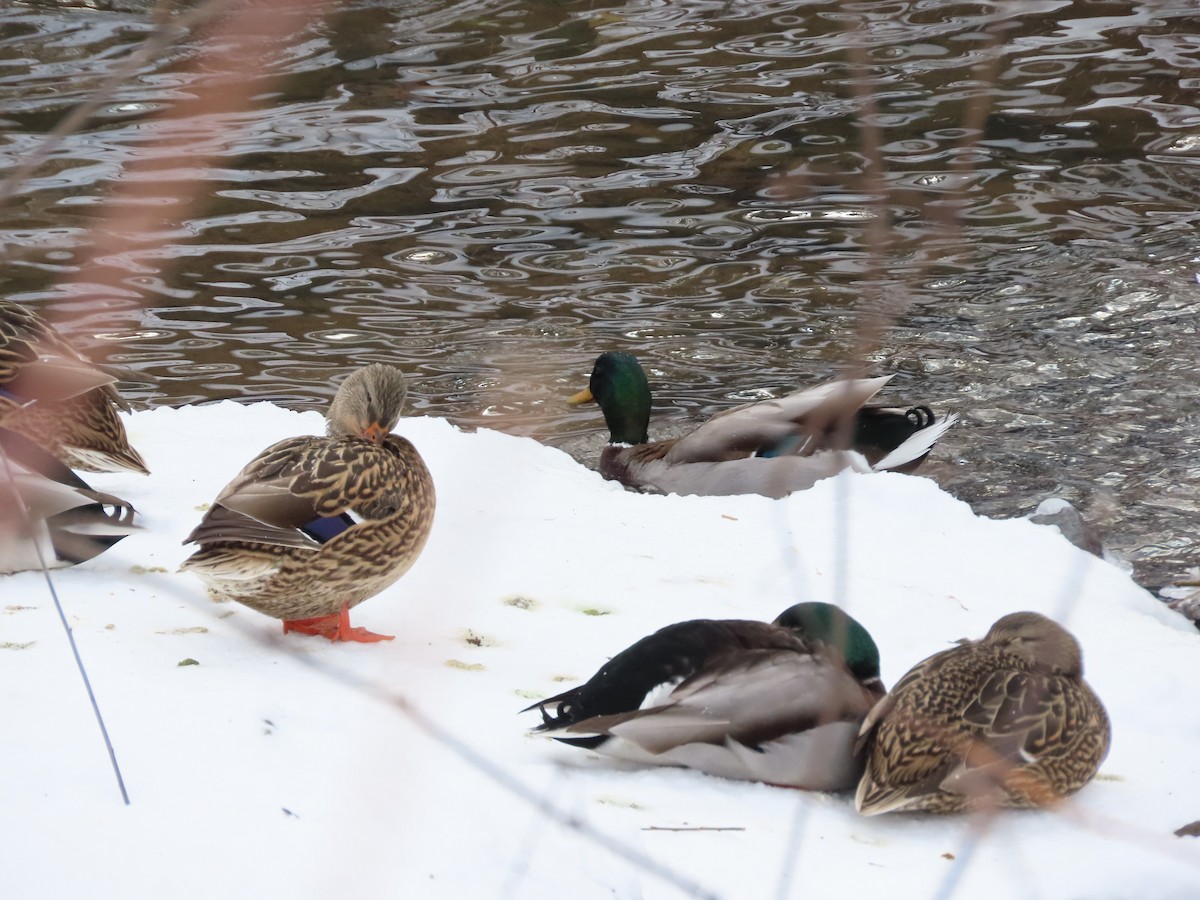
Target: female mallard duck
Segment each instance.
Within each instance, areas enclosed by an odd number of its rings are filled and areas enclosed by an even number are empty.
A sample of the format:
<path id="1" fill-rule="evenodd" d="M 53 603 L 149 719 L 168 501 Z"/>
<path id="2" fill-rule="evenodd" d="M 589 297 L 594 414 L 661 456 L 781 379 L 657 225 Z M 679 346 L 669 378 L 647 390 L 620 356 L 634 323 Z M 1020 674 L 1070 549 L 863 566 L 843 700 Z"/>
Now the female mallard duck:
<path id="1" fill-rule="evenodd" d="M 91 559 L 137 529 L 133 522 L 135 511 L 130 504 L 112 495 L 95 491 L 62 462 L 22 435 L 0 426 L 0 573 L 70 566 Z"/>
<path id="2" fill-rule="evenodd" d="M 938 424 L 928 406 L 902 410 L 865 405 L 891 377 L 835 381 L 775 399 L 755 402 L 721 412 L 690 433 L 678 439 L 648 442 L 651 396 L 645 373 L 632 354 L 607 351 L 596 360 L 588 388 L 569 399 L 573 406 L 595 400 L 602 409 L 611 439 L 602 452 L 599 469 L 603 477 L 638 489 L 692 495 L 759 494 L 775 498 L 806 488 L 849 467 L 857 471 L 913 471 L 957 416 L 949 416 Z M 848 442 L 839 434 L 852 418 L 854 433 Z"/>
<path id="3" fill-rule="evenodd" d="M 351 374 L 340 387 L 327 414 L 327 437 L 306 436 L 283 440 L 265 449 L 220 493 L 201 522 L 184 542 L 201 546 L 181 567 L 200 576 L 215 600 L 231 599 L 283 621 L 284 632 L 295 631 L 346 641 L 378 641 L 392 638 L 349 626 L 349 609 L 397 581 L 415 563 L 430 533 L 435 509 L 435 492 L 430 473 L 414 445 L 389 431 L 397 425 L 406 395 L 404 379 L 396 368 L 374 363 Z"/>
<path id="4" fill-rule="evenodd" d="M 0 299 L 0 420 L 6 428 L 23 434 L 44 447 L 69 466 L 95 472 L 128 471 L 149 474 L 144 461 L 130 445 L 118 412 L 130 409 L 114 388 L 115 378 L 88 363 L 42 318 L 17 303 Z"/>
<path id="5" fill-rule="evenodd" d="M 1034 612 L 1018 612 L 1000 618 L 981 641 L 967 641 L 934 655 L 914 667 L 870 713 L 863 725 L 858 748 L 867 750 L 866 769 L 857 791 L 856 804 L 864 816 L 894 811 L 947 813 L 1000 806 L 1024 808 L 1048 805 L 1081 789 L 1095 774 L 1109 749 L 1110 725 L 1103 704 L 1082 678 L 1082 650 L 1073 635 L 1046 617 Z"/>
<path id="6" fill-rule="evenodd" d="M 786 610 L 772 623 L 741 620 L 694 620 L 665 627 L 616 655 L 583 685 L 530 706 L 541 710 L 544 722 L 533 731 L 600 753 L 643 763 L 689 767 L 720 776 L 815 790 L 841 790 L 853 787 L 863 768 L 851 752 L 861 721 L 884 692 L 879 676 L 879 651 L 866 629 L 833 604 L 804 602 Z"/>

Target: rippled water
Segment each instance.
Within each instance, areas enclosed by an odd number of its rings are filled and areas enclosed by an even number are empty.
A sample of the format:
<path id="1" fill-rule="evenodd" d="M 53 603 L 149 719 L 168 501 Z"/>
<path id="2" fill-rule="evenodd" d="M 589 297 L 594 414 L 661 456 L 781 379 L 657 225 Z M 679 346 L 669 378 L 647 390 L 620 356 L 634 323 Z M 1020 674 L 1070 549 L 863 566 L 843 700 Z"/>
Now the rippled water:
<path id="1" fill-rule="evenodd" d="M 323 406 L 335 375 L 364 360 L 396 361 L 409 373 L 418 410 L 533 436 L 590 458 L 604 438 L 598 413 L 565 407 L 602 349 L 632 349 L 653 372 L 660 427 L 828 377 L 861 356 L 873 371 L 898 373 L 887 396 L 963 414 L 926 471 L 985 514 L 1020 515 L 1054 492 L 1088 508 L 1148 585 L 1161 583 L 1195 562 L 1200 390 L 1197 382 L 1200 39 L 1191 2 L 781 2 L 485 0 L 481 2 L 350 2 L 324 21 L 313 7 L 293 38 L 262 45 L 252 111 L 192 111 L 186 104 L 214 78 L 212 24 L 137 69 L 25 181 L 0 221 L 4 294 L 51 312 L 89 354 L 129 371 L 129 396 L 149 406 L 237 396 Z M 134 1 L 90 7 L 42 1 L 0 10 L 0 159 L 6 170 L 31 155 L 58 121 L 128 58 L 164 17 Z M 162 159 L 139 176 L 162 196 L 121 197 L 133 167 L 168 133 L 184 133 L 191 157 Z M 132 210 L 153 217 L 139 242 L 106 250 L 114 218 Z"/>

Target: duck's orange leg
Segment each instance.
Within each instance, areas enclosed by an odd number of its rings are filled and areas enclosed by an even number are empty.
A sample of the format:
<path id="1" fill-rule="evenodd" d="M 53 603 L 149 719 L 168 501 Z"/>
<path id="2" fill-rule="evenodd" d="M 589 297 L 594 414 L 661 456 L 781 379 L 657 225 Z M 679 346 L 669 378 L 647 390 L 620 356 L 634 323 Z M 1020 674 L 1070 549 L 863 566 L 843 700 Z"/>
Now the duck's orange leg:
<path id="1" fill-rule="evenodd" d="M 394 639 L 394 636 L 378 634 L 361 627 L 351 627 L 349 621 L 349 607 L 344 603 L 338 614 L 304 619 L 283 620 L 283 629 L 285 634 L 294 631 L 305 634 L 321 636 L 333 641 L 374 642 Z"/>

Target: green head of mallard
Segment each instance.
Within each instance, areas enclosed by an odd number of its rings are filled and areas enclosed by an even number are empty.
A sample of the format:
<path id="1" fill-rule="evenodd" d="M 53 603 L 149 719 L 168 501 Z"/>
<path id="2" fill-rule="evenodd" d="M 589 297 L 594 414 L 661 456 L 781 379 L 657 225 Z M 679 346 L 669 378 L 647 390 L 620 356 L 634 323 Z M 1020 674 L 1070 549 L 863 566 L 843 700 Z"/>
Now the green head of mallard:
<path id="1" fill-rule="evenodd" d="M 634 356 L 623 352 L 605 352 L 597 358 L 590 378 L 589 387 L 570 398 L 571 406 L 594 401 L 600 406 L 610 433 L 610 444 L 640 444 L 648 442 L 648 426 L 651 409 L 651 397 L 649 385 L 644 371 Z"/>
<path id="2" fill-rule="evenodd" d="M 807 602 L 794 605 L 779 615 L 774 621 L 775 625 L 795 631 L 803 638 L 820 642 L 839 651 L 851 671 L 860 683 L 869 684 L 880 681 L 880 660 L 878 648 L 870 634 L 859 622 L 835 605 L 821 602 Z"/>

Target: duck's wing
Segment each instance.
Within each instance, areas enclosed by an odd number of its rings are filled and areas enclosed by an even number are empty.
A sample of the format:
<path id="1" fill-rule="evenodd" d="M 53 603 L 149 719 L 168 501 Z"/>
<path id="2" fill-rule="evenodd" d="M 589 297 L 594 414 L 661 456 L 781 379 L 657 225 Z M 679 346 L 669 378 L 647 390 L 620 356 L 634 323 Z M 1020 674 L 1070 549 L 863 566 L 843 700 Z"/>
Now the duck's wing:
<path id="1" fill-rule="evenodd" d="M 677 462 L 665 442 L 622 448 L 606 448 L 609 458 L 602 457 L 601 474 L 642 489 L 685 495 L 718 496 L 742 494 L 755 494 L 775 498 L 810 488 L 819 481 L 847 470 L 863 473 L 898 469 L 911 471 L 958 417 L 950 414 L 942 421 L 917 431 L 874 465 L 857 450 L 823 450 L 807 455 L 743 456 L 720 461 Z"/>
<path id="2" fill-rule="evenodd" d="M 970 795 L 1005 791 L 1019 805 L 1043 805 L 1084 785 L 1108 751 L 1109 724 L 1105 711 L 1090 689 L 1078 680 L 1060 675 L 1001 669 L 982 681 L 963 713 L 961 721 L 972 737 L 964 755 L 938 785 L 944 791 Z M 1028 779 L 1020 770 L 1034 770 L 1038 774 Z"/>
<path id="3" fill-rule="evenodd" d="M 850 721 L 856 727 L 871 705 L 867 694 L 846 670 L 821 656 L 778 650 L 748 650 L 730 658 L 714 660 L 704 671 L 680 683 L 657 705 L 629 712 L 588 718 L 561 729 L 564 736 L 607 735 L 623 739 L 648 754 L 657 755 L 683 745 L 700 743 L 724 745 L 729 740 L 753 749 L 787 735 L 808 731 L 823 725 Z"/>
<path id="4" fill-rule="evenodd" d="M 115 388 L 116 377 L 82 358 L 51 326 L 31 311 L 11 302 L 0 301 L 0 420 L 8 427 L 26 434 L 72 466 L 98 472 L 129 470 L 148 475 L 144 461 L 130 444 L 117 412 L 131 409 Z"/>
<path id="5" fill-rule="evenodd" d="M 135 511 L 131 504 L 113 495 L 94 490 L 62 463 L 20 434 L 0 428 L 0 450 L 5 456 L 0 472 L 0 573 L 40 568 L 43 564 L 52 567 L 72 565 L 92 558 L 140 528 L 134 523 Z"/>
<path id="6" fill-rule="evenodd" d="M 851 750 L 861 717 L 869 707 L 874 695 L 857 683 L 840 662 L 823 662 L 819 656 L 780 650 L 753 650 L 738 654 L 736 659 L 716 661 L 704 672 L 680 684 L 659 702 L 634 712 L 589 718 L 547 735 L 593 749 L 605 755 L 641 763 L 686 767 L 729 778 L 746 779 L 815 790 L 841 790 L 853 787 L 862 772 L 862 763 Z"/>
<path id="7" fill-rule="evenodd" d="M 523 712 L 538 708 L 544 721 L 532 730 L 543 733 L 556 732 L 593 717 L 630 713 L 657 703 L 684 682 L 703 670 L 710 660 L 716 657 L 750 649 L 780 649 L 797 652 L 807 649 L 807 645 L 793 632 L 762 621 L 697 619 L 671 624 L 637 641 L 614 656 L 583 684 L 528 706 Z"/>
<path id="8" fill-rule="evenodd" d="M 917 799 L 937 792 L 940 783 L 955 765 L 955 748 L 961 740 L 957 730 L 947 725 L 947 713 L 937 707 L 942 697 L 949 696 L 940 675 L 943 667 L 952 666 L 962 647 L 942 651 L 917 664 L 882 698 L 877 701 L 863 721 L 852 752 L 865 758 L 866 768 L 857 789 L 856 806 L 862 815 L 873 815 L 904 807 Z"/>
<path id="9" fill-rule="evenodd" d="M 314 550 L 362 520 L 381 517 L 394 511 L 400 489 L 400 467 L 389 440 L 383 447 L 363 441 L 351 441 L 317 437 L 298 437 L 284 440 L 264 450 L 219 495 L 202 521 L 183 542 L 203 544 L 247 542 Z"/>
<path id="10" fill-rule="evenodd" d="M 698 462 L 718 462 L 750 456 L 807 455 L 828 448 L 831 435 L 887 383 L 892 375 L 877 378 L 837 380 L 793 393 L 781 398 L 751 403 L 719 413 L 695 430 L 675 442 L 664 459 L 671 464 Z"/>
<path id="11" fill-rule="evenodd" d="M 86 361 L 38 315 L 11 301 L 0 301 L 0 396 L 11 403 L 21 405 L 36 400 L 62 400 L 81 395 L 90 390 L 115 383 L 117 379 Z"/>

